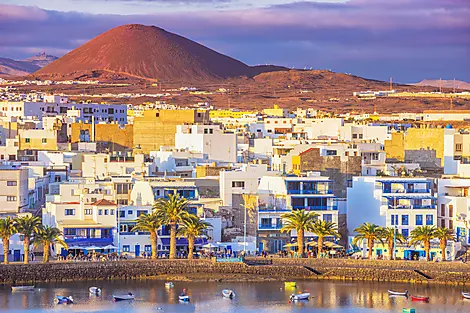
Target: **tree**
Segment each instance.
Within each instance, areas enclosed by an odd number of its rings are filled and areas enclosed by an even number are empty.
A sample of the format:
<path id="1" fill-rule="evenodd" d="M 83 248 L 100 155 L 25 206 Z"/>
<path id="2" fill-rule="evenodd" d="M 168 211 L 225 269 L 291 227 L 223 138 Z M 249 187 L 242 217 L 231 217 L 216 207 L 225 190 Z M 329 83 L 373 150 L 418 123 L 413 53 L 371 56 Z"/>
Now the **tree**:
<path id="1" fill-rule="evenodd" d="M 419 226 L 414 229 L 410 232 L 411 244 L 418 244 L 422 243 L 424 246 L 425 251 L 426 255 L 426 260 L 429 261 L 430 259 L 430 241 L 435 238 L 436 238 L 436 234 L 437 228 L 434 226 Z"/>
<path id="2" fill-rule="evenodd" d="M 394 255 L 393 253 L 396 247 L 395 246 L 395 240 L 400 243 L 404 243 L 406 240 L 402 234 L 398 232 L 395 228 L 391 227 L 386 227 L 382 229 L 382 238 L 386 241 L 388 245 L 389 255 L 389 259 L 392 260 Z"/>
<path id="3" fill-rule="evenodd" d="M 61 237 L 62 233 L 58 228 L 49 226 L 41 226 L 38 230 L 34 238 L 34 245 L 42 245 L 44 250 L 43 262 L 48 264 L 49 260 L 49 252 L 52 244 L 58 244 L 62 245 L 66 249 L 68 249 L 68 245 L 65 242 Z"/>
<path id="4" fill-rule="evenodd" d="M 454 235 L 453 231 L 447 228 L 437 228 L 435 233 L 435 237 L 439 239 L 440 243 L 440 247 L 442 255 L 442 261 L 446 261 L 447 257 L 446 256 L 446 250 L 447 242 L 450 240 L 455 241 L 456 239 L 455 235 Z"/>
<path id="5" fill-rule="evenodd" d="M 4 264 L 8 264 L 9 263 L 8 259 L 10 240 L 11 236 L 12 236 L 17 233 L 17 226 L 15 220 L 9 217 L 9 216 L 4 219 L 0 219 L 0 236 L 2 240 L 3 244 L 4 252 Z"/>
<path id="6" fill-rule="evenodd" d="M 372 258 L 374 243 L 378 239 L 383 245 L 383 241 L 381 237 L 382 233 L 382 228 L 375 224 L 365 223 L 353 230 L 357 233 L 353 240 L 353 244 L 356 245 L 360 241 L 367 240 L 368 254 L 368 258 L 370 259 Z"/>
<path id="7" fill-rule="evenodd" d="M 16 218 L 18 232 L 24 236 L 24 264 L 29 264 L 29 249 L 31 241 L 34 236 L 39 230 L 41 226 L 41 222 L 39 218 L 31 215 L 28 215 Z"/>
<path id="8" fill-rule="evenodd" d="M 152 252 L 151 258 L 156 260 L 158 251 L 157 250 L 157 232 L 161 225 L 161 223 L 158 218 L 154 211 L 153 213 L 140 215 L 137 219 L 136 225 L 132 229 L 132 231 L 142 231 L 150 233 L 150 237 Z"/>
<path id="9" fill-rule="evenodd" d="M 206 229 L 212 226 L 210 223 L 203 221 L 194 215 L 188 215 L 183 221 L 181 226 L 178 230 L 178 235 L 181 237 L 186 237 L 188 241 L 188 259 L 193 259 L 193 254 L 195 239 L 203 234 Z"/>
<path id="10" fill-rule="evenodd" d="M 298 252 L 302 258 L 304 251 L 304 235 L 305 231 L 312 231 L 315 221 L 318 216 L 315 212 L 309 212 L 303 209 L 301 210 L 294 210 L 291 212 L 280 215 L 283 221 L 283 225 L 280 231 L 283 232 L 290 232 L 294 230 L 297 232 L 298 248 Z"/>
<path id="11" fill-rule="evenodd" d="M 341 237 L 337 230 L 337 226 L 335 223 L 322 220 L 318 220 L 314 222 L 314 223 L 312 231 L 318 236 L 318 247 L 317 258 L 319 258 L 323 249 L 323 241 L 325 237 L 332 236 L 336 238 L 337 238 Z"/>
<path id="12" fill-rule="evenodd" d="M 170 225 L 170 259 L 176 258 L 176 244 L 177 226 L 182 223 L 189 213 L 185 210 L 189 202 L 185 198 L 181 197 L 177 194 L 171 194 L 166 198 L 162 198 L 158 199 L 154 206 L 156 216 L 159 222 L 163 225 Z"/>

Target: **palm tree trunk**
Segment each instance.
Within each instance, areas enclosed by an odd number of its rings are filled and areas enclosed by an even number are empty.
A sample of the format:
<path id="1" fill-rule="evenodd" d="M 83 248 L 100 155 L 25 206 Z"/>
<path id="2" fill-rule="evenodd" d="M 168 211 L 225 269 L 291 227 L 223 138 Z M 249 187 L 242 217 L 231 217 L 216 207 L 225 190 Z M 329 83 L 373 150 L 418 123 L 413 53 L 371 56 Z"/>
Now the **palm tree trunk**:
<path id="1" fill-rule="evenodd" d="M 320 258 L 321 254 L 321 253 L 323 250 L 323 236 L 318 236 L 318 249 L 317 258 Z"/>
<path id="2" fill-rule="evenodd" d="M 368 255 L 368 259 L 370 260 L 372 259 L 373 251 L 374 242 L 373 239 L 368 239 L 368 248 L 369 250 Z"/>
<path id="3" fill-rule="evenodd" d="M 26 236 L 24 238 L 24 264 L 29 264 L 29 254 L 30 238 Z"/>
<path id="4" fill-rule="evenodd" d="M 9 246 L 10 242 L 9 238 L 3 238 L 4 255 L 4 264 L 9 264 L 8 256 L 9 250 Z"/>
<path id="5" fill-rule="evenodd" d="M 188 239 L 188 259 L 191 260 L 193 259 L 193 254 L 195 238 L 194 236 L 189 236 Z"/>
<path id="6" fill-rule="evenodd" d="M 44 245 L 43 262 L 44 263 L 48 263 L 49 261 L 49 257 L 50 243 L 48 242 L 47 241 Z"/>
<path id="7" fill-rule="evenodd" d="M 446 261 L 447 257 L 446 259 L 446 247 L 447 243 L 446 240 L 441 240 L 440 242 L 440 246 L 442 257 L 442 261 Z"/>
<path id="8" fill-rule="evenodd" d="M 424 241 L 424 245 L 426 257 L 427 262 L 428 261 L 430 261 L 430 243 L 431 242 L 427 241 L 425 243 Z"/>
<path id="9" fill-rule="evenodd" d="M 151 231 L 150 234 L 151 245 L 152 249 L 152 253 L 151 257 L 152 259 L 156 259 L 157 257 L 157 235 L 156 231 Z"/>
<path id="10" fill-rule="evenodd" d="M 176 223 L 172 223 L 170 226 L 170 259 L 175 259 L 176 257 L 176 225 L 177 227 Z"/>
<path id="11" fill-rule="evenodd" d="M 304 231 L 302 230 L 298 230 L 298 249 L 299 257 L 301 258 L 303 257 L 304 247 Z"/>
<path id="12" fill-rule="evenodd" d="M 389 239 L 388 243 L 389 255 L 389 260 L 392 260 L 393 258 L 393 253 L 395 249 L 394 245 L 394 241 L 393 239 Z"/>

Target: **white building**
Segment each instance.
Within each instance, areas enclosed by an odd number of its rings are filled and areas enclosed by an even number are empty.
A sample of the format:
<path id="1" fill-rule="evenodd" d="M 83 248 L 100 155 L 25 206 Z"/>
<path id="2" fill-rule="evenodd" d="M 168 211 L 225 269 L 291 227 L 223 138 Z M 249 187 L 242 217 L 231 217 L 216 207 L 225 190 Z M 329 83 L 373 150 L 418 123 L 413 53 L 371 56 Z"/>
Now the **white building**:
<path id="1" fill-rule="evenodd" d="M 178 125 L 175 137 L 175 147 L 178 149 L 186 149 L 193 152 L 199 152 L 205 155 L 207 160 L 236 163 L 237 161 L 237 134 L 224 132 L 218 125 Z"/>
<path id="2" fill-rule="evenodd" d="M 0 168 L 0 214 L 14 214 L 24 212 L 28 207 L 29 203 L 28 174 L 28 169 L 20 166 L 2 165 Z"/>
<path id="3" fill-rule="evenodd" d="M 134 156 L 121 156 L 101 153 L 99 154 L 82 154 L 81 171 L 81 177 L 88 177 L 102 179 L 113 176 L 130 176 L 134 174 L 140 174 L 149 175 L 149 169 L 152 163 L 146 160 L 143 154 L 137 154 Z"/>

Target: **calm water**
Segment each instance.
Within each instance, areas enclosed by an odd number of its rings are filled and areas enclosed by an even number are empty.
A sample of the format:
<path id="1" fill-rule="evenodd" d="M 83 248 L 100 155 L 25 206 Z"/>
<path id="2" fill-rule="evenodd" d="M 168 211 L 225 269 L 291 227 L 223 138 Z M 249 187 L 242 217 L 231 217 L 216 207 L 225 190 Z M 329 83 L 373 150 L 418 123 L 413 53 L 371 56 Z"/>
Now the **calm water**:
<path id="1" fill-rule="evenodd" d="M 54 284 L 38 284 L 35 292 L 12 292 L 9 286 L 0 286 L 0 312 L 42 312 L 113 312 L 165 313 L 172 312 L 229 313 L 262 312 L 351 312 L 355 313 L 372 312 L 400 312 L 405 307 L 415 307 L 418 313 L 449 312 L 470 312 L 470 300 L 462 300 L 459 293 L 466 290 L 460 287 L 414 285 L 387 283 L 356 283 L 325 281 L 326 282 L 298 281 L 296 292 L 309 292 L 315 297 L 308 302 L 289 304 L 288 297 L 294 291 L 285 289 L 283 282 L 255 283 L 198 283 L 176 282 L 173 289 L 165 289 L 163 281 L 148 280 L 144 281 L 84 282 Z M 399 290 L 409 289 L 410 294 L 431 296 L 431 303 L 418 303 L 402 298 L 390 298 L 387 294 L 388 288 Z M 136 295 L 136 301 L 113 303 L 111 294 L 123 294 L 130 291 Z M 75 305 L 58 305 L 53 303 L 56 295 L 74 296 Z M 187 288 L 191 299 L 191 304 L 178 304 L 177 297 L 182 288 Z M 235 300 L 223 299 L 220 291 L 227 288 L 234 290 L 236 295 Z M 104 292 L 98 297 L 88 295 L 89 286 L 101 286 Z"/>

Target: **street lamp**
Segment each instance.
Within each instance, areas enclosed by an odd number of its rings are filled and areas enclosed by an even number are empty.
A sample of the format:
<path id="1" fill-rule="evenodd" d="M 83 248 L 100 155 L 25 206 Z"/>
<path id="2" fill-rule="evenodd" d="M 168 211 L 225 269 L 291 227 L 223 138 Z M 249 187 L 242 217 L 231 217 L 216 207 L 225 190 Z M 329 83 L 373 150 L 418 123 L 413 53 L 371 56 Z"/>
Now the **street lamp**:
<path id="1" fill-rule="evenodd" d="M 395 225 L 394 230 L 394 236 L 393 243 L 394 241 L 393 248 L 393 252 L 392 250 L 393 256 L 393 260 L 397 259 L 396 258 L 396 242 L 397 232 L 398 228 L 397 225 Z"/>

